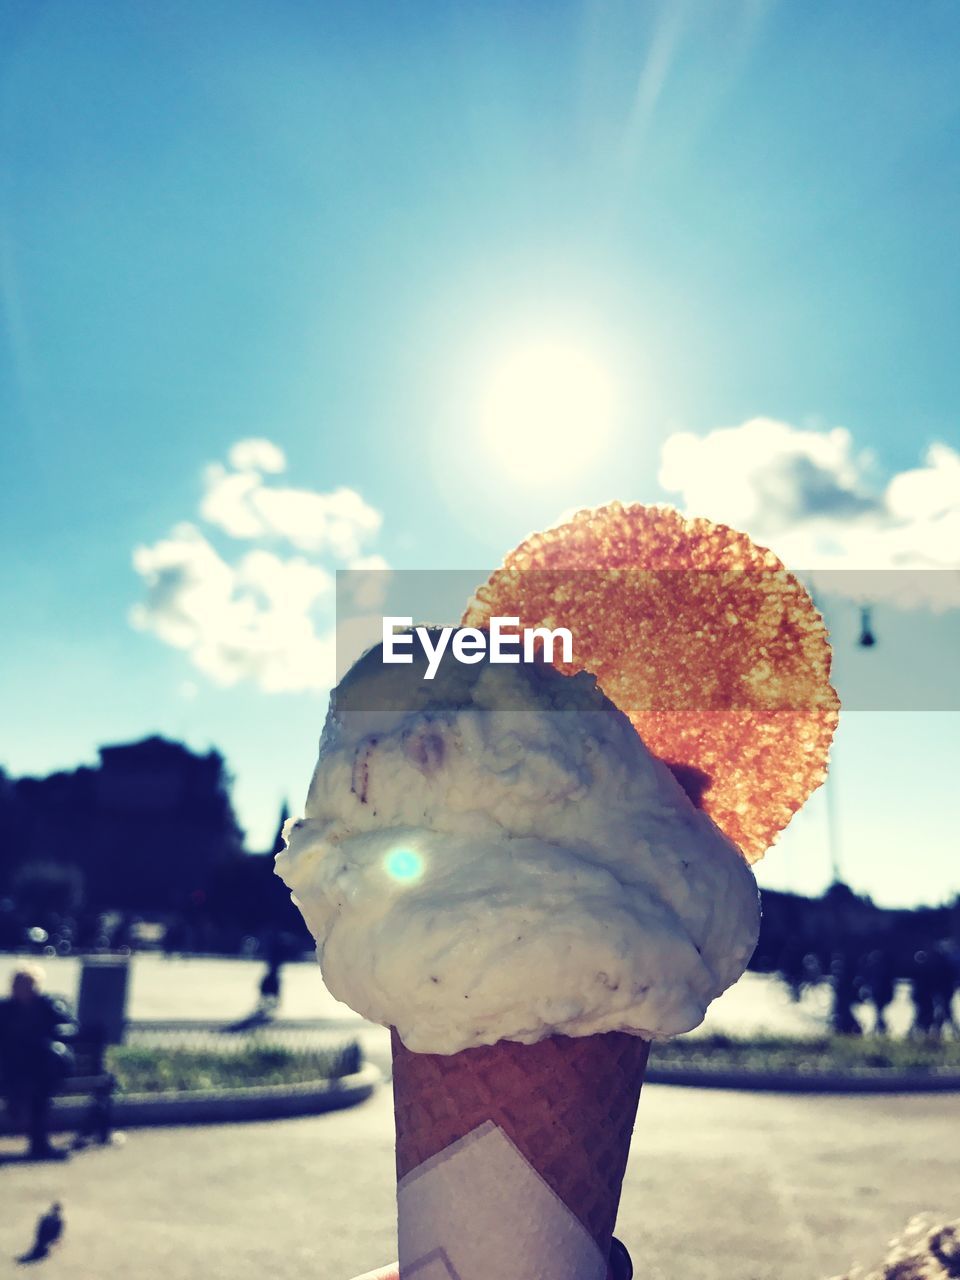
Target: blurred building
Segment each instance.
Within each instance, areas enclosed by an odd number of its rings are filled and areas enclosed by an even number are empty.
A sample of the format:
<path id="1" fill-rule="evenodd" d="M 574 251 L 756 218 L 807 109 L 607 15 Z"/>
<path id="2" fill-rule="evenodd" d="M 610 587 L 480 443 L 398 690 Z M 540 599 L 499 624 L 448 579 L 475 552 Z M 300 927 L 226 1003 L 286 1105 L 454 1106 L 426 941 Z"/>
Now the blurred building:
<path id="1" fill-rule="evenodd" d="M 220 753 L 195 754 L 183 745 L 155 736 L 139 742 L 102 747 L 98 765 L 38 778 L 6 779 L 0 790 L 0 891 L 21 899 L 32 881 L 45 881 L 55 897 L 58 877 L 64 899 L 57 910 L 75 909 L 79 904 L 65 899 L 80 896 L 86 909 L 149 912 L 180 909 L 190 895 L 202 891 L 214 868 L 241 855 L 243 839 L 229 798 L 229 779 Z"/>
<path id="2" fill-rule="evenodd" d="M 903 977 L 911 972 L 917 950 L 939 940 L 954 939 L 960 941 L 960 898 L 940 907 L 884 908 L 877 905 L 868 896 L 858 895 L 843 883 L 833 883 L 819 899 L 766 889 L 762 893 L 762 916 L 760 938 L 750 966 L 754 970 L 794 975 L 798 982 L 813 971 L 827 972 L 838 950 L 857 957 L 878 949 L 888 956 L 897 974 Z"/>

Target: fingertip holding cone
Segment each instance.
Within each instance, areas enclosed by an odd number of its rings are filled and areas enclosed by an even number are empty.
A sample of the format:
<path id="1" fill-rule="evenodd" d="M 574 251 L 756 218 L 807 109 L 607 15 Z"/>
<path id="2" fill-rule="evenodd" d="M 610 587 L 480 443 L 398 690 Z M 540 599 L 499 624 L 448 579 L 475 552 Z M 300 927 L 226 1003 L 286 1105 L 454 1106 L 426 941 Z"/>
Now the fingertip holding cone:
<path id="1" fill-rule="evenodd" d="M 584 1226 L 605 1259 L 609 1254 L 631 1139 L 650 1046 L 639 1037 L 619 1032 L 577 1038 L 553 1036 L 532 1045 L 504 1041 L 447 1055 L 411 1053 L 393 1029 L 392 1035 L 397 1181 L 490 1121 L 502 1130 L 534 1170 Z"/>

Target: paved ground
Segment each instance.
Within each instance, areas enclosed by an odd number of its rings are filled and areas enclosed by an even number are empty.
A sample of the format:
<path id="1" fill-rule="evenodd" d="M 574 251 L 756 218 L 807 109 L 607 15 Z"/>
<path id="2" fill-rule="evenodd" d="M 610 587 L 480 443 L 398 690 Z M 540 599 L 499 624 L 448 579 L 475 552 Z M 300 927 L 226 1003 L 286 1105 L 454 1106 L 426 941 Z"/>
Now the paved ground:
<path id="1" fill-rule="evenodd" d="M 826 1280 L 858 1258 L 869 1263 L 884 1254 L 886 1241 L 916 1212 L 929 1210 L 943 1218 L 960 1216 L 960 1163 L 956 1158 L 960 1097 L 838 1098 L 768 1096 L 650 1087 L 643 1097 L 618 1230 L 631 1249 L 644 1280 Z M 44 1280 L 87 1280 L 132 1276 L 139 1280 L 343 1280 L 394 1255 L 391 1100 L 388 1087 L 357 1109 L 308 1119 L 237 1126 L 133 1131 L 124 1147 L 84 1154 L 63 1167 L 9 1162 L 0 1166 L 0 1276 L 19 1273 L 13 1258 L 27 1246 L 34 1217 L 55 1198 L 63 1199 L 69 1228 L 59 1253 L 40 1265 Z M 2 1140 L 0 1153 L 12 1153 L 13 1143 Z"/>
<path id="2" fill-rule="evenodd" d="M 845 1098 L 765 1096 L 650 1087 L 644 1094 L 618 1229 L 639 1262 L 643 1280 L 827 1280 L 855 1260 L 874 1261 L 913 1214 L 928 1210 L 942 1218 L 960 1216 L 960 1164 L 955 1157 L 960 1096 Z M 302 1120 L 204 1128 L 132 1131 L 124 1147 L 86 1153 L 65 1166 L 34 1165 L 11 1159 L 18 1145 L 0 1139 L 0 1275 L 20 1273 L 13 1259 L 27 1247 L 34 1218 L 55 1198 L 63 1199 L 69 1226 L 60 1254 L 40 1264 L 48 1280 L 133 1276 L 140 1280 L 295 1280 L 345 1280 L 395 1253 L 392 1114 L 389 1087 L 355 1110 Z M 254 962 L 140 957 L 133 964 L 129 1013 L 133 1018 L 232 1021 L 251 1010 L 263 966 Z M 816 1033 L 822 1026 L 827 995 L 815 992 L 798 1007 L 774 981 L 749 974 L 711 1009 L 708 1030 Z M 357 1033 L 372 1061 L 388 1066 L 387 1033 L 359 1019 L 326 992 L 314 963 L 285 969 L 283 1017 L 313 1019 L 333 1033 Z M 72 960 L 47 962 L 50 988 L 74 998 L 78 965 Z M 1 956 L 0 987 L 6 987 L 15 958 Z M 910 1006 L 901 992 L 896 1022 L 907 1026 Z"/>

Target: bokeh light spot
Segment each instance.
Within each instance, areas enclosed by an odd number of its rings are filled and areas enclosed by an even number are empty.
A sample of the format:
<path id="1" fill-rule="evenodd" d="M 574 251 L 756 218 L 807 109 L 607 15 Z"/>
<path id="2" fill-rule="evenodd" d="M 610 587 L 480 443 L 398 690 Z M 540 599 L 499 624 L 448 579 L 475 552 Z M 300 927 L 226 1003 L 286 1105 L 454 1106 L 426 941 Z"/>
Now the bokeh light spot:
<path id="1" fill-rule="evenodd" d="M 390 851 L 384 861 L 385 870 L 391 878 L 401 883 L 410 883 L 419 879 L 423 872 L 423 860 L 420 854 L 408 848 L 400 848 Z"/>

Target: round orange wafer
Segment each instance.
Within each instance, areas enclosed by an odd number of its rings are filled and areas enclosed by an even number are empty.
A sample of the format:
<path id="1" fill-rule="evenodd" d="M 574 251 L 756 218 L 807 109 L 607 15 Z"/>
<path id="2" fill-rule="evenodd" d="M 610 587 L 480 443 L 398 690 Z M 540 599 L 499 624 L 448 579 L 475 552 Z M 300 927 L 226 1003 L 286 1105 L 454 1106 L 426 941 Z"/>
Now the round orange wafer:
<path id="1" fill-rule="evenodd" d="M 755 545 L 746 535 L 702 519 L 686 520 L 675 509 L 616 504 L 579 512 L 569 522 L 526 539 L 478 591 L 464 615 L 464 625 L 481 626 L 492 616 L 519 617 L 521 627 L 567 627 L 573 635 L 573 662 L 553 661 L 562 671 L 591 671 L 607 696 L 627 714 L 650 750 L 669 765 L 690 795 L 753 862 L 759 859 L 825 775 L 830 743 L 838 721 L 839 699 L 830 684 L 830 650 L 825 625 L 806 590 L 771 552 Z"/>

